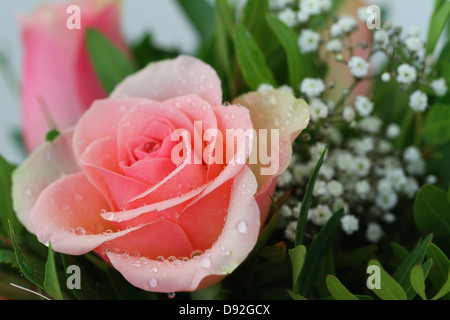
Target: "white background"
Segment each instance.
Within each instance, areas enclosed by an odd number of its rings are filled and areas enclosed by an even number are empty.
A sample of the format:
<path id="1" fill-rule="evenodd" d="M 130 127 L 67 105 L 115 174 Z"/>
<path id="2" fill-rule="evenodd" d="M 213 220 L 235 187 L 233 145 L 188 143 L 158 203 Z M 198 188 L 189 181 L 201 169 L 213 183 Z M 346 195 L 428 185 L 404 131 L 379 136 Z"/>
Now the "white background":
<path id="1" fill-rule="evenodd" d="M 189 23 L 185 19 L 182 13 L 173 0 L 123 0 L 122 29 L 126 40 L 132 40 L 137 38 L 145 32 L 151 32 L 154 36 L 154 40 L 160 45 L 165 47 L 182 49 L 186 53 L 190 53 L 197 45 L 198 39 Z M 56 0 L 0 0 L 0 50 L 6 54 L 16 77 L 20 80 L 22 53 L 21 48 L 20 29 L 16 18 L 21 15 L 29 16 L 41 2 L 64 2 Z M 0 76 L 0 153 L 11 162 L 20 163 L 24 156 L 13 142 L 12 133 L 20 128 L 20 110 L 19 99 L 11 90 L 2 76 Z M 373 0 L 369 3 L 387 7 L 390 13 L 389 20 L 395 24 L 405 27 L 417 26 L 422 32 L 421 36 L 425 38 L 428 28 L 428 22 L 431 15 L 434 0 Z"/>

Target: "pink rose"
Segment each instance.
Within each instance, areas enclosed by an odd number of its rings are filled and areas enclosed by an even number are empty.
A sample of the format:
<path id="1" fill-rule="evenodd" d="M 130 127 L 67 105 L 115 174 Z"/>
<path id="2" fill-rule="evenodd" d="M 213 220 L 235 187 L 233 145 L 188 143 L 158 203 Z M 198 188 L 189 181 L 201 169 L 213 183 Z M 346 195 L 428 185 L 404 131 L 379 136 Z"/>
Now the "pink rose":
<path id="1" fill-rule="evenodd" d="M 119 0 L 113 0 L 99 1 L 83 0 L 76 3 L 80 7 L 81 29 L 70 30 L 67 26 L 67 22 L 71 15 L 67 13 L 68 4 L 55 4 L 42 6 L 32 17 L 22 19 L 24 53 L 24 63 L 22 93 L 23 133 L 27 149 L 31 151 L 44 142 L 47 132 L 54 128 L 49 127 L 45 113 L 42 109 L 43 101 L 58 129 L 62 130 L 74 125 L 95 99 L 105 98 L 106 94 L 98 80 L 89 59 L 85 42 L 86 30 L 91 27 L 95 28 L 101 31 L 116 45 L 125 50 L 126 47 L 119 29 Z"/>
<path id="2" fill-rule="evenodd" d="M 235 100 L 238 105 L 222 106 L 222 93 L 220 79 L 212 68 L 196 58 L 182 56 L 176 59 L 151 64 L 119 85 L 108 99 L 96 101 L 74 128 L 66 131 L 53 142 L 47 142 L 40 146 L 13 175 L 13 196 L 15 208 L 20 221 L 44 243 L 50 243 L 55 251 L 79 256 L 93 250 L 113 265 L 131 284 L 144 290 L 159 292 L 193 291 L 215 283 L 233 271 L 250 253 L 257 241 L 262 224 L 266 219 L 277 175 L 284 171 L 290 160 L 292 142 L 309 122 L 308 105 L 286 92 L 277 90 L 261 93 L 249 93 Z M 208 133 L 225 133 L 229 130 L 248 130 L 277 129 L 278 141 L 271 141 L 275 171 L 270 175 L 261 175 L 263 169 L 270 165 L 262 162 L 247 163 L 265 142 L 252 149 L 252 138 L 226 140 L 220 153 L 218 134 L 213 140 Z M 201 142 L 173 139 L 176 132 L 203 137 Z M 201 155 L 212 155 L 215 149 L 216 161 L 206 162 Z M 183 161 L 177 165 L 173 162 L 175 153 Z"/>

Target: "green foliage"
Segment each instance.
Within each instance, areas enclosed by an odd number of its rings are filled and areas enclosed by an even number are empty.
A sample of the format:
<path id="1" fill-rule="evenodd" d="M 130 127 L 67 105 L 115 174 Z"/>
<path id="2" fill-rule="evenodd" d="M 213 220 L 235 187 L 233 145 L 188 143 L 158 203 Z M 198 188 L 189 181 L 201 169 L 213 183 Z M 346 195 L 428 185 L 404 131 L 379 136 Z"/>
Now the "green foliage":
<path id="1" fill-rule="evenodd" d="M 86 42 L 91 61 L 99 79 L 103 87 L 107 93 L 111 93 L 119 82 L 120 83 L 127 76 L 136 72 L 137 70 L 135 65 L 126 54 L 111 43 L 109 39 L 105 37 L 102 33 L 94 29 L 90 29 L 87 31 Z"/>
<path id="2" fill-rule="evenodd" d="M 214 10 L 212 6 L 208 1 L 204 0 L 176 0 L 177 4 L 184 10 L 184 12 L 191 22 L 196 29 L 198 33 L 201 37 L 203 41 L 206 41 L 212 34 L 214 30 L 214 16 L 213 14 Z"/>
<path id="3" fill-rule="evenodd" d="M 450 14 L 450 3 L 447 1 L 443 1 L 437 0 L 435 2 L 435 6 L 433 14 L 430 21 L 427 46 L 426 50 L 427 54 L 433 53 L 441 36 L 442 32 L 449 20 Z"/>

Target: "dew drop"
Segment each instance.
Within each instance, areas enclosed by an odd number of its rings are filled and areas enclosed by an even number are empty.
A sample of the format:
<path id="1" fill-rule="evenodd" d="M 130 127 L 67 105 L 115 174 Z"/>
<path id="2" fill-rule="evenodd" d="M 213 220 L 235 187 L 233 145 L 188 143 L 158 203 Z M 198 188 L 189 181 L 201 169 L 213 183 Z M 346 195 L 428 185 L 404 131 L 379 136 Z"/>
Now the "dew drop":
<path id="1" fill-rule="evenodd" d="M 158 282 L 156 278 L 150 278 L 148 281 L 148 286 L 149 284 L 150 288 L 156 288 L 158 284 Z"/>
<path id="2" fill-rule="evenodd" d="M 202 255 L 204 253 L 200 250 L 196 250 L 192 252 L 190 256 L 192 260 L 193 259 L 197 257 Z"/>
<path id="3" fill-rule="evenodd" d="M 104 211 L 106 212 L 102 212 L 102 216 L 105 220 L 110 221 L 112 221 L 114 218 L 114 213 L 112 212 L 108 212 Z"/>
<path id="4" fill-rule="evenodd" d="M 174 292 L 169 292 L 167 295 L 169 299 L 174 299 L 176 295 Z"/>
<path id="5" fill-rule="evenodd" d="M 244 221 L 240 221 L 242 222 L 239 222 L 236 226 L 237 231 L 240 233 L 245 234 L 247 231 L 247 223 Z"/>
<path id="6" fill-rule="evenodd" d="M 156 260 L 161 262 L 165 261 L 165 258 L 162 256 L 158 256 L 156 259 Z"/>
<path id="7" fill-rule="evenodd" d="M 204 258 L 200 260 L 200 266 L 204 268 L 209 268 L 211 266 L 211 262 L 209 258 Z"/>
<path id="8" fill-rule="evenodd" d="M 85 228 L 79 227 L 75 229 L 75 234 L 80 235 L 84 235 L 86 234 L 86 230 L 84 229 Z"/>

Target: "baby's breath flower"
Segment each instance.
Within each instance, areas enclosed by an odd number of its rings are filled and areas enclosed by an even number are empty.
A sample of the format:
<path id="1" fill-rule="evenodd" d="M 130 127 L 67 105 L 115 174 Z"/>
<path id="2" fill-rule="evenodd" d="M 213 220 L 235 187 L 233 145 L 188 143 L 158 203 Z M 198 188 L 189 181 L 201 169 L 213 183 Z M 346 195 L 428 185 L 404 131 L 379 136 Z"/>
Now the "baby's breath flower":
<path id="1" fill-rule="evenodd" d="M 321 119 L 325 119 L 328 115 L 328 108 L 321 100 L 317 99 L 314 99 L 310 102 L 309 107 L 311 119 L 312 121 L 316 122 Z"/>
<path id="2" fill-rule="evenodd" d="M 336 198 L 340 197 L 343 193 L 344 189 L 342 184 L 339 182 L 335 180 L 333 180 L 327 183 L 327 189 L 330 195 Z"/>
<path id="3" fill-rule="evenodd" d="M 355 186 L 355 192 L 360 196 L 363 198 L 364 198 L 370 193 L 371 189 L 370 183 L 366 180 L 360 180 L 362 181 L 358 181 Z"/>
<path id="4" fill-rule="evenodd" d="M 290 171 L 288 170 L 286 170 L 278 177 L 277 184 L 280 187 L 285 187 L 292 183 L 293 181 L 293 177 Z"/>
<path id="5" fill-rule="evenodd" d="M 354 30 L 358 27 L 358 22 L 352 16 L 348 15 L 344 15 L 338 20 L 338 24 L 343 32 L 348 33 L 352 32 Z"/>
<path id="6" fill-rule="evenodd" d="M 389 37 L 388 38 L 388 34 L 385 29 L 381 29 L 376 31 L 375 30 L 374 37 L 374 41 L 378 43 L 383 44 L 387 42 Z"/>
<path id="7" fill-rule="evenodd" d="M 310 16 L 307 12 L 300 10 L 297 14 L 297 20 L 301 23 L 305 23 L 309 20 Z"/>
<path id="8" fill-rule="evenodd" d="M 317 51 L 318 48 L 321 40 L 321 38 L 319 34 L 309 29 L 304 29 L 301 33 L 298 42 L 299 47 L 302 53 L 305 53 Z"/>
<path id="9" fill-rule="evenodd" d="M 328 206 L 326 205 L 318 205 L 317 208 L 311 209 L 310 208 L 309 213 L 308 215 L 310 220 L 315 224 L 319 226 L 322 226 L 326 224 L 331 217 L 332 216 L 332 212 Z"/>
<path id="10" fill-rule="evenodd" d="M 409 198 L 413 198 L 419 189 L 419 185 L 416 179 L 412 178 L 413 177 L 408 177 L 406 182 L 404 186 L 403 187 L 403 191 Z"/>
<path id="11" fill-rule="evenodd" d="M 425 177 L 425 183 L 428 184 L 432 185 L 436 184 L 438 180 L 436 176 L 434 175 L 427 175 L 429 176 Z"/>
<path id="12" fill-rule="evenodd" d="M 353 167 L 354 165 L 353 171 L 357 176 L 362 177 L 366 177 L 369 173 L 371 166 L 371 162 L 367 157 L 363 157 L 359 156 L 361 157 L 355 157 L 352 162 L 353 162 Z"/>
<path id="13" fill-rule="evenodd" d="M 406 149 L 405 150 L 403 154 L 403 159 L 407 162 L 412 162 L 420 160 L 422 157 L 420 152 L 418 148 L 414 146 L 411 146 Z"/>
<path id="14" fill-rule="evenodd" d="M 381 78 L 383 82 L 389 82 L 391 79 L 391 77 L 390 73 L 386 72 L 382 74 Z"/>
<path id="15" fill-rule="evenodd" d="M 361 57 L 357 56 L 354 56 L 349 60 L 348 65 L 352 74 L 353 75 L 358 78 L 362 78 L 366 76 L 368 73 L 370 65 L 369 64 L 366 60 Z"/>
<path id="16" fill-rule="evenodd" d="M 296 12 L 292 9 L 289 6 L 278 13 L 278 18 L 287 25 L 287 26 L 292 27 L 296 26 L 298 22 L 296 18 Z"/>
<path id="17" fill-rule="evenodd" d="M 284 8 L 293 1 L 291 0 L 269 0 L 269 5 L 272 10 L 279 10 Z"/>
<path id="18" fill-rule="evenodd" d="M 439 78 L 441 79 L 435 80 L 431 83 L 431 87 L 434 91 L 436 95 L 436 96 L 440 97 L 445 96 L 448 90 L 447 84 L 444 78 Z"/>
<path id="19" fill-rule="evenodd" d="M 272 90 L 274 90 L 274 87 L 272 85 L 268 84 L 262 84 L 258 87 L 257 91 L 260 92 L 264 92 Z"/>
<path id="20" fill-rule="evenodd" d="M 338 23 L 334 23 L 330 28 L 330 36 L 333 38 L 338 38 L 342 36 L 343 35 L 343 31 L 341 26 Z"/>
<path id="21" fill-rule="evenodd" d="M 321 12 L 321 5 L 320 1 L 314 0 L 302 0 L 300 3 L 300 10 L 310 15 L 314 15 L 322 13 Z"/>
<path id="22" fill-rule="evenodd" d="M 398 195 L 394 192 L 389 192 L 391 193 L 386 193 L 380 194 L 376 197 L 375 204 L 380 208 L 384 210 L 390 210 L 394 208 L 397 204 L 398 200 Z"/>
<path id="23" fill-rule="evenodd" d="M 389 224 L 391 224 L 395 222 L 396 220 L 396 216 L 393 214 L 389 212 L 384 214 L 382 220 L 383 218 L 383 221 Z"/>
<path id="24" fill-rule="evenodd" d="M 345 215 L 341 220 L 341 224 L 342 228 L 346 234 L 350 235 L 359 230 L 359 221 L 355 216 L 351 215 Z"/>
<path id="25" fill-rule="evenodd" d="M 347 106 L 343 109 L 343 119 L 349 123 L 355 120 L 356 114 L 355 109 L 353 107 Z"/>
<path id="26" fill-rule="evenodd" d="M 382 120 L 376 117 L 369 117 L 362 119 L 359 123 L 359 127 L 364 131 L 372 134 L 376 134 L 380 131 L 382 124 Z"/>
<path id="27" fill-rule="evenodd" d="M 416 81 L 417 77 L 417 73 L 416 69 L 408 64 L 403 64 L 399 66 L 397 72 L 398 70 L 397 80 L 399 83 L 406 84 L 410 84 L 415 81 Z"/>
<path id="28" fill-rule="evenodd" d="M 428 96 L 420 90 L 416 90 L 410 97 L 409 102 L 410 107 L 416 112 L 421 112 L 425 111 L 428 107 Z"/>
<path id="29" fill-rule="evenodd" d="M 292 221 L 286 226 L 285 233 L 285 237 L 292 242 L 295 242 L 296 235 L 297 221 Z"/>
<path id="30" fill-rule="evenodd" d="M 408 49 L 412 52 L 417 52 L 423 49 L 423 43 L 421 39 L 417 37 L 410 37 L 405 40 L 405 44 Z"/>
<path id="31" fill-rule="evenodd" d="M 327 44 L 326 46 L 326 50 L 330 52 L 341 52 L 343 48 L 343 45 L 341 40 L 339 39 L 331 39 Z"/>
<path id="32" fill-rule="evenodd" d="M 314 98 L 319 96 L 323 93 L 325 89 L 325 85 L 323 81 L 320 79 L 305 78 L 307 79 L 304 79 L 301 85 L 300 89 L 302 93 L 311 98 Z"/>
<path id="33" fill-rule="evenodd" d="M 386 176 L 386 177 L 390 182 L 394 189 L 398 191 L 401 190 L 404 185 L 407 181 L 404 171 L 400 168 L 396 168 L 398 169 L 391 169 L 387 171 Z"/>
<path id="34" fill-rule="evenodd" d="M 290 218 L 292 215 L 292 211 L 290 207 L 286 205 L 283 205 L 279 210 L 279 212 L 280 216 L 286 218 Z"/>
<path id="35" fill-rule="evenodd" d="M 374 104 L 366 97 L 362 96 L 358 96 L 356 97 L 355 106 L 356 110 L 360 116 L 365 117 L 369 116 L 372 112 L 374 107 Z"/>
<path id="36" fill-rule="evenodd" d="M 317 180 L 314 186 L 313 195 L 316 196 L 323 196 L 327 195 L 328 192 L 327 188 L 327 184 L 325 181 Z"/>
<path id="37" fill-rule="evenodd" d="M 384 233 L 381 227 L 378 223 L 369 223 L 366 232 L 366 237 L 369 242 L 374 243 L 378 243 L 381 239 L 383 237 Z"/>
<path id="38" fill-rule="evenodd" d="M 395 139 L 399 136 L 401 131 L 400 127 L 396 124 L 390 124 L 387 129 L 386 134 L 386 136 L 390 139 Z"/>

